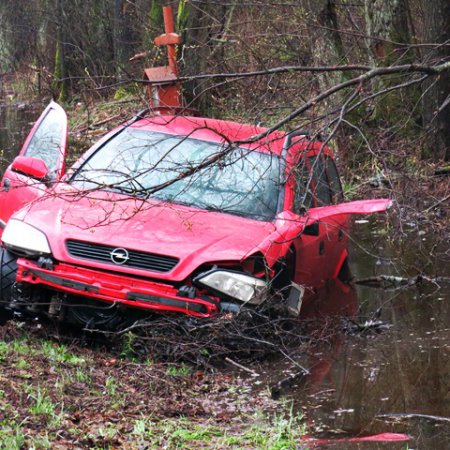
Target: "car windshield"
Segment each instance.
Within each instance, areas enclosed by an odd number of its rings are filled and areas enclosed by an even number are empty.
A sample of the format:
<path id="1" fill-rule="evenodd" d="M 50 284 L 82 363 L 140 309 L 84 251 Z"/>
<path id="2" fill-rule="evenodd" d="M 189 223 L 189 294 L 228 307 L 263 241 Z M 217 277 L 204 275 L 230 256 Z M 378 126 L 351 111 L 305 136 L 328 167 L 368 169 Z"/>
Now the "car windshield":
<path id="1" fill-rule="evenodd" d="M 229 213 L 259 220 L 272 220 L 276 213 L 279 190 L 280 169 L 279 156 L 185 137 L 176 136 L 130 128 L 126 128 L 106 143 L 87 160 L 72 177 L 71 183 L 81 189 L 103 189 L 119 191 L 127 194 Z"/>

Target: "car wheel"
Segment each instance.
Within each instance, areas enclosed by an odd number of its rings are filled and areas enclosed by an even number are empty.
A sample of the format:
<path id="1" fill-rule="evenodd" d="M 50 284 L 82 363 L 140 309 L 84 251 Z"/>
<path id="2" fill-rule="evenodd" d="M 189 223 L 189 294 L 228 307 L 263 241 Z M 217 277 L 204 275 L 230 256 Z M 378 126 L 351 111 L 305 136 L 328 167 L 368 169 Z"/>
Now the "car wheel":
<path id="1" fill-rule="evenodd" d="M 12 288 L 16 280 L 17 266 L 17 257 L 13 254 L 4 248 L 0 248 L 0 323 L 3 323 L 9 319 L 12 313 L 7 308 L 10 303 L 12 295 Z"/>

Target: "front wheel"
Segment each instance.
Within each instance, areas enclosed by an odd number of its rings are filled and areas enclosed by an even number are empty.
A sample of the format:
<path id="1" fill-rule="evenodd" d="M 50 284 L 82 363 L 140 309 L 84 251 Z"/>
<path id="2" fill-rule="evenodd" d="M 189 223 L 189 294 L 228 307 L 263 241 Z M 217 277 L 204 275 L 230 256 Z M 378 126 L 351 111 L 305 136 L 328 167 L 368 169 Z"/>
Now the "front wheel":
<path id="1" fill-rule="evenodd" d="M 10 317 L 11 313 L 7 309 L 11 301 L 12 295 L 12 290 L 13 286 L 16 281 L 17 265 L 17 257 L 2 246 L 0 249 L 0 324 L 6 322 Z"/>

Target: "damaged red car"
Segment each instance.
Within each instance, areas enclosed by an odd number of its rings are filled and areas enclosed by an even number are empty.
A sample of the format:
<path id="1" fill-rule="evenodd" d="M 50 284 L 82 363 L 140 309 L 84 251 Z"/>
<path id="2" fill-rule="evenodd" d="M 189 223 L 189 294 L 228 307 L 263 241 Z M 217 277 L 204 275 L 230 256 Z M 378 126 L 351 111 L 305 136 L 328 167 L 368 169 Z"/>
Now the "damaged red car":
<path id="1" fill-rule="evenodd" d="M 386 199 L 359 201 L 344 203 L 341 186 L 331 150 L 320 142 L 312 141 L 302 132 L 282 133 L 233 122 L 185 116 L 151 114 L 144 111 L 106 135 L 66 172 L 67 120 L 63 109 L 52 101 L 34 126 L 20 153 L 4 173 L 0 194 L 1 258 L 0 289 L 3 305 L 12 310 L 45 315 L 84 326 L 113 328 L 150 312 L 179 313 L 200 317 L 213 316 L 220 312 L 238 311 L 243 305 L 258 305 L 274 293 L 295 313 L 299 312 L 304 288 L 320 287 L 327 279 L 338 279 L 348 270 L 347 238 L 349 214 L 367 214 L 386 210 L 391 202 Z"/>

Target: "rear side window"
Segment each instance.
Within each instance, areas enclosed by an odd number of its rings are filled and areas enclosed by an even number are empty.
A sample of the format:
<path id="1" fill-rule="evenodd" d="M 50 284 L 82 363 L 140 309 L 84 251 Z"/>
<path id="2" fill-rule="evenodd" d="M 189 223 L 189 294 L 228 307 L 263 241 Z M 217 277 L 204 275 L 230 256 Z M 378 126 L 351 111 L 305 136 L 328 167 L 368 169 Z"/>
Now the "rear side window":
<path id="1" fill-rule="evenodd" d="M 317 206 L 324 206 L 332 204 L 332 198 L 329 184 L 324 164 L 321 155 L 318 155 L 313 157 L 308 158 L 311 169 L 312 174 L 315 187 L 315 191 L 317 202 Z"/>
<path id="2" fill-rule="evenodd" d="M 305 159 L 302 158 L 298 163 L 294 169 L 295 183 L 294 210 L 294 212 L 298 213 L 302 212 L 303 209 L 307 209 L 313 206 L 313 186 L 312 186 L 309 168 L 307 166 Z"/>
<path id="3" fill-rule="evenodd" d="M 329 184 L 332 196 L 333 203 L 337 203 L 342 202 L 344 198 L 343 195 L 342 188 L 337 169 L 335 164 L 332 158 L 325 156 L 324 158 L 325 162 L 325 166 L 328 177 Z"/>

